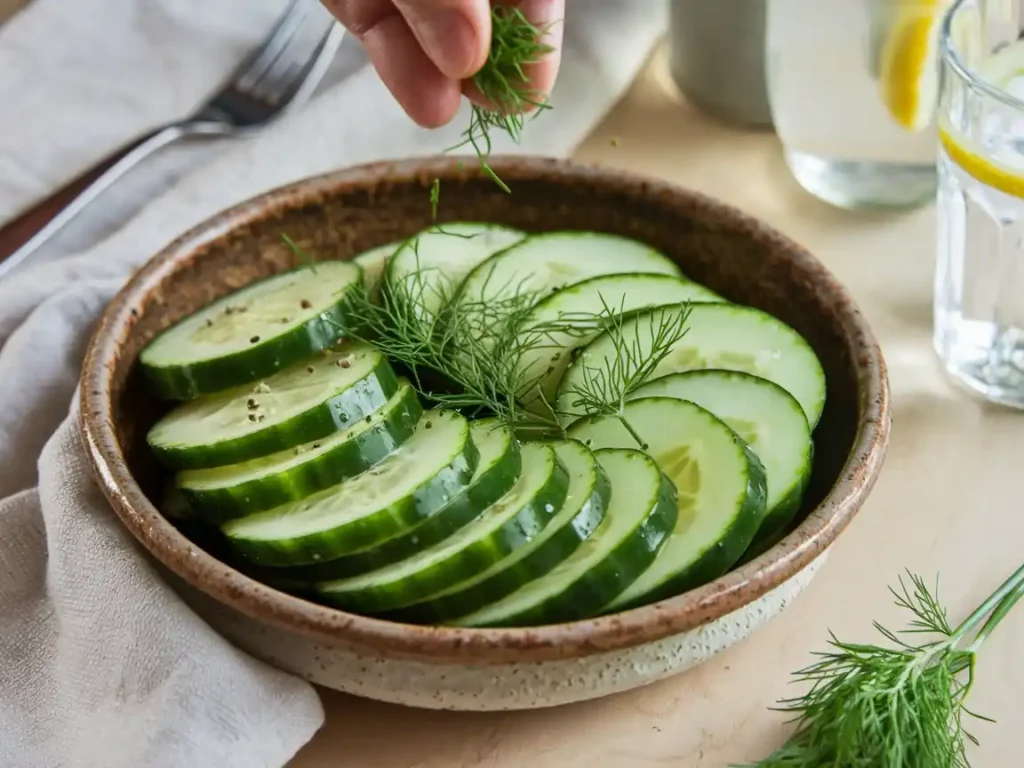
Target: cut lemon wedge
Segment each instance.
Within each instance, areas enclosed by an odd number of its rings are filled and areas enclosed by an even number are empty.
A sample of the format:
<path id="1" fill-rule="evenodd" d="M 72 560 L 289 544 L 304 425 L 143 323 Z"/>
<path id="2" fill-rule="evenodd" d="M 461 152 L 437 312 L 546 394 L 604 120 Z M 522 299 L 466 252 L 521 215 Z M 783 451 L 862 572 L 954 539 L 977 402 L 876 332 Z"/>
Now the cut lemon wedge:
<path id="1" fill-rule="evenodd" d="M 941 19 L 949 0 L 900 0 L 896 5 L 881 54 L 879 79 L 882 101 L 897 124 L 909 131 L 920 131 L 932 122 L 938 95 L 937 49 Z"/>

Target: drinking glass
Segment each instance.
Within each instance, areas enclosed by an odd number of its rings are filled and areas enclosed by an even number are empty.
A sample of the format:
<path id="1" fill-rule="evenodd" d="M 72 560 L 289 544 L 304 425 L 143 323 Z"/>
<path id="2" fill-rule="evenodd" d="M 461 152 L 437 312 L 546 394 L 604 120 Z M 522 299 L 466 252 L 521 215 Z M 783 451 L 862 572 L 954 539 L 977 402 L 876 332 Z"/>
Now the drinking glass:
<path id="1" fill-rule="evenodd" d="M 937 92 L 936 44 L 942 16 L 941 0 L 769 0 L 767 16 L 767 62 L 769 97 L 774 125 L 783 145 L 788 166 L 799 183 L 817 197 L 843 208 L 909 209 L 935 200 L 936 180 L 934 111 Z"/>
<path id="2" fill-rule="evenodd" d="M 937 121 L 939 143 L 938 254 L 934 292 L 934 346 L 944 365 L 954 377 L 992 401 L 1024 409 L 1024 47 L 1021 9 L 1017 0 L 958 0 L 946 15 L 940 35 L 941 85 Z"/>

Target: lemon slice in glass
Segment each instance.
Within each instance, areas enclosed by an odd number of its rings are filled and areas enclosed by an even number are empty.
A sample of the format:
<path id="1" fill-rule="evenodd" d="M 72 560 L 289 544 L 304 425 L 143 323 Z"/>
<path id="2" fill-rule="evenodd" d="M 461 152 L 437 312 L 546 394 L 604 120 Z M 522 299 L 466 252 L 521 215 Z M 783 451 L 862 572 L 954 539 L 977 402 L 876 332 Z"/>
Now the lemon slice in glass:
<path id="1" fill-rule="evenodd" d="M 943 13 L 950 0 L 899 0 L 895 5 L 881 54 L 879 81 L 882 102 L 896 123 L 908 131 L 917 132 L 928 126 L 932 121 L 938 95 L 938 78 L 937 55 L 939 32 Z"/>
<path id="2" fill-rule="evenodd" d="M 984 122 L 975 127 L 975 133 L 986 138 L 973 141 L 952 128 L 945 119 L 939 121 L 939 140 L 949 159 L 978 181 L 1009 196 L 1024 199 L 1024 154 L 1019 149 L 1019 144 L 1009 132 L 1013 129 L 996 113 L 989 128 Z M 1024 100 L 1024 42 L 1017 42 L 1001 49 L 979 65 L 975 71 L 979 77 L 1015 97 Z M 978 146 L 978 142 L 984 143 L 984 150 Z M 1017 130 L 1022 129 L 1018 122 Z"/>

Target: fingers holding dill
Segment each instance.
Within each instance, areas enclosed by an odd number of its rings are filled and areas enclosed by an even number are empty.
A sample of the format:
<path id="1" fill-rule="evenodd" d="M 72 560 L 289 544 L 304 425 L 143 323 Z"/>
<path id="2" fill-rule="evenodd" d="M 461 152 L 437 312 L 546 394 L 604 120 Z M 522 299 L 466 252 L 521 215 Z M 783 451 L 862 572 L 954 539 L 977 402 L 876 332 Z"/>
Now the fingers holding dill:
<path id="1" fill-rule="evenodd" d="M 547 40 L 552 24 L 534 24 L 519 8 L 499 4 L 492 7 L 492 27 L 491 46 L 487 60 L 465 88 L 472 102 L 469 124 L 458 143 L 449 148 L 448 152 L 468 146 L 478 157 L 483 171 L 506 193 L 512 191 L 487 162 L 492 149 L 491 131 L 502 131 L 518 144 L 529 112 L 538 113 L 548 108 L 545 84 L 534 83 L 531 74 L 545 58 L 555 53 L 555 49 Z"/>

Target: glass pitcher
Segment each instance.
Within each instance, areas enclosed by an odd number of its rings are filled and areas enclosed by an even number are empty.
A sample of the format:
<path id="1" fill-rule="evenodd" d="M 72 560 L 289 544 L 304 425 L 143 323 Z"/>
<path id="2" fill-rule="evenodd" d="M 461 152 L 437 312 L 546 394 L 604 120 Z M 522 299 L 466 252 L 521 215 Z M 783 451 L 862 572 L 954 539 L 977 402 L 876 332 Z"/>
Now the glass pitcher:
<path id="1" fill-rule="evenodd" d="M 821 199 L 844 208 L 912 208 L 935 200 L 937 186 L 935 112 L 938 84 L 936 57 L 938 30 L 947 2 L 930 0 L 769 0 L 766 26 L 768 87 L 773 120 L 793 175 L 803 187 Z"/>

